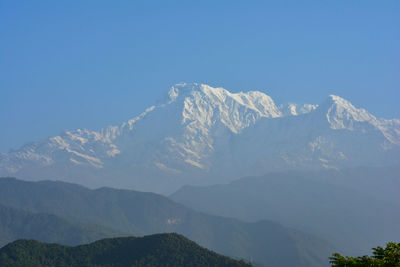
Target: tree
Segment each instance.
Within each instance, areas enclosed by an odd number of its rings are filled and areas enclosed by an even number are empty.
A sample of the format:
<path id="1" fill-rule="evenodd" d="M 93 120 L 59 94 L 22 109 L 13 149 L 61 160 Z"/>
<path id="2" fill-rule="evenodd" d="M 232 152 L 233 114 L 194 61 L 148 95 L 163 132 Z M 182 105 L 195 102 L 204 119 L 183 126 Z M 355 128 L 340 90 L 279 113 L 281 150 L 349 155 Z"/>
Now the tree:
<path id="1" fill-rule="evenodd" d="M 351 267 L 355 266 L 355 267 L 359 266 L 372 267 L 400 267 L 400 243 L 390 242 L 386 244 L 386 248 L 378 247 L 372 249 L 373 251 L 373 256 L 367 256 L 355 257 L 343 256 L 338 253 L 334 253 L 329 259 L 332 266 L 337 267 Z"/>

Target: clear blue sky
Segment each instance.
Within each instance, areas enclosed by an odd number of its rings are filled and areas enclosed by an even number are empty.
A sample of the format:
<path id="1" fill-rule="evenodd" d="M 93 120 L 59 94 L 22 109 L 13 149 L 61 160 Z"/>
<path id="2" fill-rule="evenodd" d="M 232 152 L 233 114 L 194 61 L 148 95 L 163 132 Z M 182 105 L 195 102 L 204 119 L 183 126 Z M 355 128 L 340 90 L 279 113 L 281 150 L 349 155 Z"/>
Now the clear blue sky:
<path id="1" fill-rule="evenodd" d="M 0 153 L 19 147 L 25 143 L 58 134 L 64 129 L 87 128 L 95 130 L 108 125 L 116 125 L 140 113 L 164 94 L 172 84 L 183 81 L 207 83 L 213 86 L 221 86 L 234 91 L 261 90 L 268 94 L 277 102 L 297 102 L 320 103 L 330 94 L 337 94 L 366 109 L 378 117 L 400 118 L 400 0 L 321 1 L 85 1 L 22 1 L 0 0 Z"/>

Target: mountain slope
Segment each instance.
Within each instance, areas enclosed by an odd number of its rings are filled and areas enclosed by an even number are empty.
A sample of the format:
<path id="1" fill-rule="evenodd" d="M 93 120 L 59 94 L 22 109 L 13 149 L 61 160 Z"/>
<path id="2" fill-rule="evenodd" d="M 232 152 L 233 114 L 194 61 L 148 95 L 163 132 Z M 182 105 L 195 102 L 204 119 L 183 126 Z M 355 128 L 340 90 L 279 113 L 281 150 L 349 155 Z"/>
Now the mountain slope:
<path id="1" fill-rule="evenodd" d="M 334 169 L 338 170 L 366 166 L 387 166 L 399 164 L 400 155 L 399 144 L 400 120 L 379 120 L 363 109 L 357 109 L 347 101 L 336 96 L 330 96 L 326 101 L 313 111 L 303 115 L 295 116 L 289 116 L 272 120 L 260 119 L 257 124 L 243 131 L 241 135 L 235 136 L 231 142 L 229 168 L 235 170 L 228 181 L 235 177 L 254 175 L 261 175 L 273 171 Z M 385 128 L 384 124 L 393 123 L 393 128 Z"/>
<path id="2" fill-rule="evenodd" d="M 400 216 L 398 212 L 400 208 L 400 198 L 398 193 L 400 188 L 399 167 L 383 168 L 370 168 L 372 167 L 339 171 L 331 170 L 327 171 L 289 172 L 272 173 L 263 176 L 243 178 L 228 184 L 215 185 L 202 187 L 186 186 L 172 195 L 172 199 L 200 211 L 225 216 L 238 218 L 247 221 L 255 221 L 266 219 L 277 221 L 294 228 L 309 232 L 328 240 L 348 253 L 357 255 L 368 252 L 374 244 L 384 245 L 386 242 L 400 240 Z"/>
<path id="3" fill-rule="evenodd" d="M 119 235 L 118 233 L 96 225 L 74 223 L 53 215 L 40 213 L 34 213 L 0 205 L 0 248 L 8 243 L 22 238 L 29 239 L 34 239 L 45 242 L 55 242 L 67 245 L 76 245 L 94 241 L 103 238 Z"/>
<path id="4" fill-rule="evenodd" d="M 202 247 L 180 235 L 174 234 L 159 234 L 140 238 L 130 237 L 107 239 L 101 240 L 91 244 L 74 247 L 67 247 L 56 244 L 48 244 L 42 243 L 32 240 L 19 240 L 8 245 L 0 250 L 0 265 L 5 267 L 10 266 L 73 266 L 79 267 L 88 266 L 125 266 L 236 266 L 251 266 L 243 261 L 237 261 L 221 255 L 219 255 Z"/>
<path id="5" fill-rule="evenodd" d="M 55 179 L 78 183 L 91 187 L 107 186 L 138 189 L 144 191 L 169 193 L 186 184 L 212 184 L 217 182 L 230 181 L 240 175 L 261 175 L 268 171 L 302 169 L 341 169 L 352 166 L 400 164 L 400 120 L 396 119 L 390 120 L 378 119 L 363 109 L 356 108 L 348 100 L 332 95 L 320 105 L 300 105 L 292 104 L 277 106 L 269 96 L 260 92 L 232 93 L 222 88 L 215 88 L 201 84 L 176 84 L 158 104 L 149 108 L 142 114 L 118 126 L 110 126 L 97 132 L 84 129 L 66 131 L 60 135 L 29 144 L 7 154 L 0 154 L 0 175 L 11 175 L 33 180 L 48 179 Z"/>
<path id="6" fill-rule="evenodd" d="M 10 178 L 1 178 L 0 183 L 0 204 L 7 205 L 37 212 L 45 212 L 61 216 L 77 222 L 93 223 L 112 228 L 125 233 L 138 235 L 151 234 L 163 232 L 177 232 L 182 234 L 201 245 L 219 253 L 237 258 L 251 259 L 253 261 L 273 266 L 320 266 L 327 263 L 327 258 L 334 250 L 328 243 L 305 233 L 286 228 L 277 223 L 266 221 L 247 223 L 234 219 L 213 216 L 191 210 L 164 197 L 157 194 L 107 188 L 90 190 L 81 186 L 59 182 L 25 182 Z"/>

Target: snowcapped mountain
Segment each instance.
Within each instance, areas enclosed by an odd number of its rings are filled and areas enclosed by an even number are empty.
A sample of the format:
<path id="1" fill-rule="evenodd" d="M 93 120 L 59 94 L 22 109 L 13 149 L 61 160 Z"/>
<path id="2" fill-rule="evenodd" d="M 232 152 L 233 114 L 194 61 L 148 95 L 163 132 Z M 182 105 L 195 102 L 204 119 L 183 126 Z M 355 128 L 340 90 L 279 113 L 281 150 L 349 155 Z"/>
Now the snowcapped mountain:
<path id="1" fill-rule="evenodd" d="M 92 186 L 105 185 L 119 187 L 125 187 L 158 192 L 168 192 L 184 184 L 199 183 L 213 183 L 235 179 L 240 175 L 261 174 L 272 170 L 337 168 L 344 168 L 348 166 L 398 164 L 400 152 L 400 120 L 396 119 L 390 120 L 378 119 L 363 109 L 356 108 L 349 102 L 337 96 L 331 96 L 321 105 L 306 104 L 302 105 L 290 104 L 277 106 L 269 96 L 258 91 L 232 93 L 222 88 L 215 88 L 202 84 L 182 84 L 174 85 L 158 104 L 149 108 L 140 115 L 118 126 L 112 126 L 96 131 L 81 129 L 64 132 L 60 135 L 26 145 L 7 154 L 0 154 L 0 175 L 10 175 L 33 179 L 60 179 Z"/>

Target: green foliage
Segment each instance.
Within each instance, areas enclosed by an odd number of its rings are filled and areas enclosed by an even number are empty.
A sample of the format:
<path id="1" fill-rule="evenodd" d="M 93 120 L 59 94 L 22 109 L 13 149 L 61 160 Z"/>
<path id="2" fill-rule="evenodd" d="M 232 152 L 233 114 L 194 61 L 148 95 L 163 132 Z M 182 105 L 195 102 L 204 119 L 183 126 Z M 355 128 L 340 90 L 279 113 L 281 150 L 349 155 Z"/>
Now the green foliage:
<path id="1" fill-rule="evenodd" d="M 155 266 L 219 266 L 246 267 L 251 265 L 242 261 L 233 260 L 225 256 L 220 255 L 201 247 L 195 243 L 178 234 L 157 234 L 140 238 L 130 237 L 106 239 L 98 241 L 88 245 L 83 245 L 75 247 L 70 247 L 53 244 L 47 244 L 32 240 L 19 240 L 8 245 L 0 250 L 0 266 L 8 267 L 31 266 L 40 267 L 40 266 L 103 267 L 136 266 L 134 267 Z"/>
<path id="2" fill-rule="evenodd" d="M 330 263 L 335 267 L 350 267 L 355 266 L 355 267 L 359 266 L 378 267 L 400 267 L 400 243 L 390 242 L 386 244 L 386 249 L 379 246 L 377 248 L 373 248 L 373 256 L 367 256 L 355 257 L 343 256 L 337 253 L 333 254 L 330 258 Z"/>

